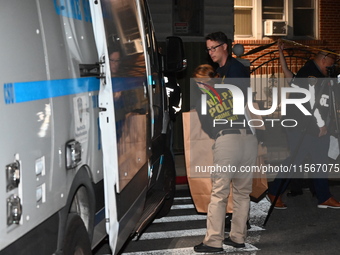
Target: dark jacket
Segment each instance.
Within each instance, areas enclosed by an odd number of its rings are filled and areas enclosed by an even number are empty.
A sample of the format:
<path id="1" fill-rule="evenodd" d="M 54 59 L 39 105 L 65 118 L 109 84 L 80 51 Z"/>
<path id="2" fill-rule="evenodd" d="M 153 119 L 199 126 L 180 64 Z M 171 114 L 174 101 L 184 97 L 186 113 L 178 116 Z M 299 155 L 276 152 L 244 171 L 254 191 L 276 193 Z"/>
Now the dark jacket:
<path id="1" fill-rule="evenodd" d="M 198 100 L 196 107 L 203 129 L 212 139 L 215 139 L 218 132 L 224 129 L 240 129 L 249 128 L 244 115 L 233 115 L 233 95 L 228 89 L 217 89 L 216 90 L 220 96 L 221 101 L 219 101 L 217 97 L 212 98 L 207 94 L 207 115 L 201 115 L 201 100 Z M 247 89 L 250 85 L 250 79 L 249 81 L 250 74 L 244 65 L 235 59 L 230 57 L 228 57 L 227 63 L 222 67 L 217 68 L 217 72 L 220 76 L 219 82 L 225 84 L 231 84 L 235 85 L 241 89 L 246 101 L 247 97 Z M 227 123 L 224 124 L 218 124 L 214 126 L 214 120 L 220 120 Z"/>
<path id="2" fill-rule="evenodd" d="M 330 89 L 328 82 L 329 82 L 321 72 L 313 60 L 310 60 L 299 70 L 291 84 L 292 87 L 296 87 L 303 88 L 311 92 L 311 100 L 304 104 L 304 107 L 313 115 L 309 116 L 305 116 L 295 105 L 287 105 L 287 115 L 283 118 L 288 119 L 293 119 L 297 121 L 298 125 L 293 129 L 301 131 L 305 131 L 309 134 L 313 135 L 318 136 L 320 131 L 320 127 L 324 125 L 328 126 L 330 118 L 330 93 L 329 89 Z M 300 98 L 302 97 L 301 93 L 290 93 L 290 98 Z M 313 106 L 311 105 L 310 101 L 315 102 Z"/>

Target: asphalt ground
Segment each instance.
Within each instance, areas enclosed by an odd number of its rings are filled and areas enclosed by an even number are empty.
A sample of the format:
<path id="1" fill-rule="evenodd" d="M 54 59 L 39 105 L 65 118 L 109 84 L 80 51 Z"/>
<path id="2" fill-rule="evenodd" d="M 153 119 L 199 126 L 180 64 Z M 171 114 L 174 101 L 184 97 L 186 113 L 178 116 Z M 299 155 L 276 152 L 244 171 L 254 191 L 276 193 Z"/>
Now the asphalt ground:
<path id="1" fill-rule="evenodd" d="M 326 254 L 340 254 L 340 209 L 321 209 L 317 208 L 317 200 L 308 189 L 303 189 L 303 195 L 292 197 L 287 197 L 285 193 L 282 198 L 289 208 L 284 210 L 274 209 L 269 218 L 259 241 L 256 246 L 259 250 L 256 254 L 262 255 L 273 254 L 313 254 L 317 255 Z M 330 181 L 330 188 L 332 195 L 338 200 L 340 200 L 340 181 Z"/>
<path id="2" fill-rule="evenodd" d="M 340 254 L 339 230 L 340 224 L 340 209 L 321 209 L 317 208 L 317 200 L 312 195 L 310 191 L 305 189 L 302 195 L 294 197 L 288 197 L 284 194 L 283 199 L 289 208 L 282 210 L 274 209 L 265 227 L 263 225 L 266 216 L 270 205 L 265 198 L 258 203 L 252 203 L 252 208 L 250 214 L 250 222 L 252 227 L 248 232 L 245 249 L 236 249 L 228 246 L 224 246 L 224 251 L 217 254 L 250 255 L 270 255 L 281 254 L 288 255 L 293 254 L 324 255 L 335 255 Z M 137 255 L 167 255 L 174 254 L 179 255 L 196 254 L 193 250 L 193 246 L 201 242 L 204 236 L 206 228 L 205 221 L 205 214 L 201 214 L 197 213 L 193 205 L 188 207 L 192 202 L 190 198 L 190 192 L 187 185 L 178 185 L 182 186 L 177 190 L 175 203 L 173 208 L 167 217 L 161 219 L 155 220 L 143 234 L 140 240 L 128 242 L 120 254 Z M 333 181 L 330 187 L 332 193 L 336 199 L 340 199 L 340 181 Z M 111 254 L 106 243 L 96 254 L 104 255 Z M 187 221 L 165 220 L 172 218 L 178 219 L 182 217 L 189 217 Z"/>
<path id="3" fill-rule="evenodd" d="M 303 188 L 303 194 L 295 197 L 288 197 L 285 192 L 283 195 L 283 201 L 287 204 L 288 208 L 284 210 L 274 209 L 269 218 L 264 228 L 263 224 L 267 215 L 270 204 L 265 198 L 258 203 L 252 203 L 252 208 L 250 217 L 250 221 L 252 228 L 248 233 L 246 241 L 246 249 L 236 249 L 228 246 L 224 246 L 224 252 L 217 254 L 231 254 L 235 255 L 244 254 L 250 255 L 300 254 L 331 255 L 340 254 L 340 209 L 321 209 L 317 208 L 317 199 L 312 194 L 308 188 Z M 178 157 L 176 164 L 179 170 L 178 178 L 179 182 L 177 186 L 176 197 L 173 208 L 167 217 L 157 220 L 148 227 L 142 236 L 141 240 L 128 242 L 120 254 L 156 255 L 181 254 L 196 254 L 193 250 L 193 246 L 201 242 L 205 233 L 205 214 L 197 213 L 192 201 L 189 188 L 187 184 L 183 184 L 186 180 L 184 163 L 182 157 Z M 340 179 L 330 181 L 330 189 L 335 199 L 340 200 Z M 94 254 L 111 254 L 106 243 L 106 248 Z M 189 217 L 187 221 L 165 220 L 168 218 L 180 218 L 182 217 Z M 175 235 L 163 237 L 169 233 Z M 174 208 L 179 206 L 185 206 L 182 208 Z M 269 179 L 269 185 L 272 185 Z M 160 220 L 165 222 L 157 222 Z M 307 186 L 305 181 L 304 185 Z"/>

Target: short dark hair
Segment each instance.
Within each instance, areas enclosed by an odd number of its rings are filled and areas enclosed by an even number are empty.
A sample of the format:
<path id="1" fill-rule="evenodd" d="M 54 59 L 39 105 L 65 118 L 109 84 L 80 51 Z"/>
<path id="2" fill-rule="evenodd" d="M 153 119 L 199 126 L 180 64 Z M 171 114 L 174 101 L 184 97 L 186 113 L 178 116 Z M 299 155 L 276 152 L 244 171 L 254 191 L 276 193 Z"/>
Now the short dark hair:
<path id="1" fill-rule="evenodd" d="M 121 49 L 120 49 L 119 45 L 115 44 L 109 44 L 108 47 L 108 52 L 110 56 L 113 52 L 117 52 L 121 53 Z"/>
<path id="2" fill-rule="evenodd" d="M 225 33 L 219 31 L 217 32 L 211 33 L 206 36 L 205 38 L 206 42 L 208 40 L 216 41 L 220 43 L 226 43 L 228 47 L 228 55 L 231 56 L 232 54 L 232 42 L 230 38 L 229 40 Z"/>
<path id="3" fill-rule="evenodd" d="M 218 31 L 220 32 L 216 32 L 208 34 L 205 38 L 206 42 L 207 40 L 218 41 L 220 43 L 224 43 L 228 44 L 228 38 L 225 34 L 225 33 Z"/>

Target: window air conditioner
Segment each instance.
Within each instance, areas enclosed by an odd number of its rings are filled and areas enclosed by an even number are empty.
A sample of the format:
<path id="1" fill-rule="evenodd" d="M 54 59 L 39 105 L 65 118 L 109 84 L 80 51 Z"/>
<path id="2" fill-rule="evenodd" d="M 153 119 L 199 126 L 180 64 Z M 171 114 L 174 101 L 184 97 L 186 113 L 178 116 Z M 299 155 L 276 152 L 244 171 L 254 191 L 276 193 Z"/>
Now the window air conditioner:
<path id="1" fill-rule="evenodd" d="M 132 55 L 134 54 L 143 52 L 142 41 L 140 38 L 138 39 L 137 39 L 130 41 L 126 43 L 125 42 L 125 47 L 127 55 Z"/>
<path id="2" fill-rule="evenodd" d="M 287 34 L 287 25 L 285 21 L 279 20 L 266 20 L 264 23 L 264 27 L 265 33 L 263 33 L 267 36 L 286 36 Z"/>

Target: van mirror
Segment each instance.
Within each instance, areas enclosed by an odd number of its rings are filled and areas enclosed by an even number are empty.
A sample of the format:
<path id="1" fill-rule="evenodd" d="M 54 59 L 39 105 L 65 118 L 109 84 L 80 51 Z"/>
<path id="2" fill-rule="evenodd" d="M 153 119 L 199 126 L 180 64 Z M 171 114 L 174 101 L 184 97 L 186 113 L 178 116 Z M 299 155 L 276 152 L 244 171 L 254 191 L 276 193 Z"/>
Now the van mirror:
<path id="1" fill-rule="evenodd" d="M 165 66 L 165 72 L 177 72 L 181 71 L 185 69 L 187 64 L 187 60 L 185 59 L 184 54 L 183 42 L 182 42 L 181 38 L 173 36 L 171 36 L 166 38 L 166 45 Z"/>

